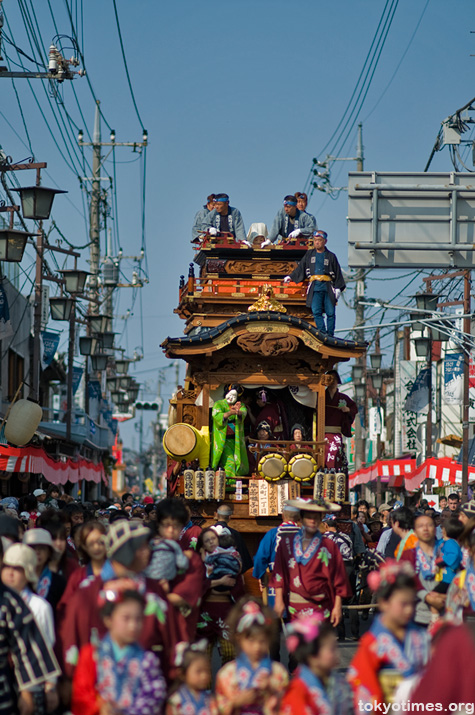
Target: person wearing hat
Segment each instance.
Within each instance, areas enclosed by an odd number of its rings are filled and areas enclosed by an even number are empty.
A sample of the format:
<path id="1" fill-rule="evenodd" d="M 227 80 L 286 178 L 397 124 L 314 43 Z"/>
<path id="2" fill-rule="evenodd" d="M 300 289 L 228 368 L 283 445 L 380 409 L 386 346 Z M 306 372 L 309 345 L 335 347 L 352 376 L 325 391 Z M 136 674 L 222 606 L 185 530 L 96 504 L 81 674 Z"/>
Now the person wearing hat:
<path id="1" fill-rule="evenodd" d="M 245 542 L 240 532 L 234 529 L 229 525 L 233 512 L 232 508 L 226 505 L 220 505 L 217 510 L 215 517 L 217 526 L 226 527 L 230 532 L 242 560 L 242 572 L 243 574 L 251 568 L 253 567 L 253 560 L 249 552 Z"/>
<path id="2" fill-rule="evenodd" d="M 19 594 L 32 613 L 36 623 L 46 643 L 52 649 L 55 643 L 55 636 L 54 615 L 51 605 L 43 598 L 35 593 L 38 584 L 37 567 L 37 558 L 34 550 L 29 546 L 17 543 L 11 546 L 4 554 L 1 575 L 2 583 Z M 49 713 L 58 706 L 59 702 L 56 691 L 56 677 L 52 677 L 46 685 L 40 685 L 33 689 L 36 699 L 43 703 L 45 698 Z"/>
<path id="3" fill-rule="evenodd" d="M 33 491 L 33 496 L 37 498 L 37 510 L 40 514 L 48 508 L 48 507 L 45 503 L 47 495 L 46 491 L 40 488 Z"/>
<path id="4" fill-rule="evenodd" d="M 315 229 L 314 220 L 311 216 L 304 211 L 300 211 L 297 207 L 297 200 L 294 195 L 289 194 L 284 197 L 283 204 L 283 208 L 279 210 L 275 218 L 267 239 L 261 244 L 261 248 L 276 243 L 279 236 L 285 241 L 289 239 L 295 239 L 299 237 L 310 237 Z"/>
<path id="5" fill-rule="evenodd" d="M 210 194 L 207 198 L 206 204 L 197 212 L 194 218 L 192 228 L 192 242 L 198 242 L 200 236 L 206 233 L 206 228 L 203 228 L 203 225 L 210 212 L 215 208 L 215 194 Z"/>
<path id="6" fill-rule="evenodd" d="M 78 658 L 80 648 L 89 642 L 94 631 L 102 638 L 106 632 L 97 605 L 100 592 L 110 587 L 114 590 L 127 589 L 131 585 L 144 595 L 146 600 L 146 613 L 140 643 L 145 650 L 153 650 L 159 658 L 166 678 L 173 677 L 173 654 L 176 643 L 184 637 L 184 630 L 173 609 L 167 602 L 167 596 L 161 585 L 155 580 L 144 577 L 143 573 L 149 563 L 151 552 L 150 545 L 151 531 L 140 521 L 128 521 L 122 520 L 110 525 L 106 540 L 108 558 L 99 576 L 92 576 L 81 583 L 79 589 L 66 606 L 63 618 L 58 625 L 59 652 L 65 675 L 68 679 L 72 678 Z"/>
<path id="7" fill-rule="evenodd" d="M 249 245 L 246 238 L 246 233 L 241 213 L 238 209 L 229 205 L 229 196 L 224 193 L 218 193 L 215 197 L 215 206 L 203 220 L 203 227 L 209 235 L 215 236 L 219 234 L 232 234 L 237 241 Z"/>
<path id="8" fill-rule="evenodd" d="M 460 511 L 458 515 L 459 520 L 465 525 L 471 520 L 475 520 L 475 499 L 471 499 L 471 500 L 463 504 L 462 505 Z"/>
<path id="9" fill-rule="evenodd" d="M 379 506 L 378 511 L 379 514 L 382 520 L 383 526 L 383 527 L 387 527 L 389 526 L 388 522 L 389 518 L 389 515 L 392 510 L 392 508 L 389 504 L 385 503 L 384 503 Z"/>
<path id="10" fill-rule="evenodd" d="M 284 283 L 309 281 L 306 300 L 306 304 L 312 311 L 317 329 L 322 333 L 330 336 L 334 335 L 336 319 L 336 313 L 335 308 L 341 294 L 345 289 L 346 285 L 339 262 L 335 254 L 326 249 L 327 235 L 325 231 L 318 230 L 313 233 L 313 248 L 308 250 L 292 273 L 284 278 Z M 323 316 L 326 315 L 326 324 Z"/>
<path id="11" fill-rule="evenodd" d="M 41 528 L 34 528 L 26 531 L 23 537 L 23 543 L 29 546 L 35 551 L 37 559 L 36 572 L 38 577 L 37 594 L 47 600 L 55 610 L 66 588 L 66 579 L 59 573 L 53 572 L 49 567 L 54 555 L 54 549 L 52 537 L 48 530 Z"/>
<path id="12" fill-rule="evenodd" d="M 322 383 L 326 385 L 325 396 L 325 436 L 326 440 L 325 451 L 325 467 L 347 472 L 347 462 L 343 437 L 351 437 L 351 428 L 359 409 L 356 404 L 351 398 L 339 390 L 341 380 L 336 370 L 329 370 L 322 378 Z"/>
<path id="13" fill-rule="evenodd" d="M 296 534 L 284 534 L 277 550 L 272 581 L 275 589 L 275 612 L 280 619 L 287 608 L 291 620 L 295 620 L 302 611 L 319 613 L 336 628 L 342 617 L 342 599 L 351 597 L 351 590 L 346 573 L 344 562 L 338 547 L 333 541 L 322 535 L 320 527 L 324 513 L 339 511 L 341 507 L 321 500 L 307 500 L 301 498 L 287 502 L 292 506 L 299 507 L 302 527 Z"/>

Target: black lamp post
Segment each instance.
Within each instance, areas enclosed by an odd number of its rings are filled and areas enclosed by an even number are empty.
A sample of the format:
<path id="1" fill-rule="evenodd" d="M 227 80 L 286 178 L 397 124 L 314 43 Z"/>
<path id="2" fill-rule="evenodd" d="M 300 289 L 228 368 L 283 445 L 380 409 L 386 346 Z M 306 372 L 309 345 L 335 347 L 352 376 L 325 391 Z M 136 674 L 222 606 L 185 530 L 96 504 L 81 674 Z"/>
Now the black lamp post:
<path id="1" fill-rule="evenodd" d="M 116 359 L 115 363 L 116 365 L 116 371 L 118 375 L 126 375 L 128 372 L 129 365 L 131 361 L 130 359 L 124 358 L 122 359 Z"/>
<path id="2" fill-rule="evenodd" d="M 79 348 L 81 355 L 87 356 L 91 356 L 96 354 L 100 345 L 99 341 L 94 337 L 87 336 L 79 337 Z"/>
<path id="3" fill-rule="evenodd" d="M 439 295 L 437 294 L 426 292 L 422 292 L 415 295 L 416 305 L 417 309 L 428 312 L 434 312 L 437 310 L 437 306 L 439 298 Z"/>
<path id="4" fill-rule="evenodd" d="M 431 347 L 431 339 L 428 337 L 419 337 L 414 339 L 414 344 L 416 355 L 423 358 L 427 360 L 428 358 Z"/>
<path id="5" fill-rule="evenodd" d="M 89 329 L 91 333 L 101 333 L 107 330 L 108 323 L 113 317 L 109 315 L 100 315 L 92 314 L 87 316 L 87 320 L 89 325 Z"/>
<path id="6" fill-rule="evenodd" d="M 354 383 L 358 382 L 362 380 L 364 375 L 364 366 L 360 365 L 354 365 L 352 368 L 352 379 Z"/>
<path id="7" fill-rule="evenodd" d="M 371 366 L 373 370 L 378 370 L 381 368 L 382 360 L 383 355 L 380 353 L 373 353 L 369 356 L 370 358 Z"/>
<path id="8" fill-rule="evenodd" d="M 112 349 L 114 345 L 114 341 L 115 333 L 110 331 L 106 332 L 99 332 L 94 335 L 101 342 L 103 349 Z"/>
<path id="9" fill-rule="evenodd" d="M 0 261 L 13 262 L 21 262 L 26 246 L 28 238 L 34 234 L 10 228 L 0 230 Z"/>
<path id="10" fill-rule="evenodd" d="M 91 356 L 91 361 L 92 369 L 96 371 L 102 371 L 106 369 L 109 356 L 102 354 L 98 353 Z"/>
<path id="11" fill-rule="evenodd" d="M 65 289 L 68 293 L 75 294 L 82 294 L 84 291 L 86 281 L 90 273 L 86 271 L 78 269 L 65 269 L 60 271 L 65 282 Z"/>
<path id="12" fill-rule="evenodd" d="M 354 385 L 356 399 L 359 401 L 364 400 L 366 393 L 366 385 L 363 383 L 358 383 Z"/>

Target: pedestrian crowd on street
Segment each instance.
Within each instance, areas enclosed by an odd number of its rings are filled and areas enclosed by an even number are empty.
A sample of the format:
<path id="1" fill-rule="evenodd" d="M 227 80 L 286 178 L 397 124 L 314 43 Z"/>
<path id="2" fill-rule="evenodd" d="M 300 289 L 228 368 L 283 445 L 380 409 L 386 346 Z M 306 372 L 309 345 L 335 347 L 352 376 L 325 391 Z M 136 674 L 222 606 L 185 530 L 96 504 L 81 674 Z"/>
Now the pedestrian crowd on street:
<path id="1" fill-rule="evenodd" d="M 204 528 L 181 498 L 135 497 L 127 492 L 117 501 L 78 502 L 51 485 L 19 499 L 10 496 L 0 500 L 0 527 L 2 563 L 0 593 L 0 713 L 98 715 L 276 715 L 349 714 L 379 703 L 465 703 L 456 712 L 468 712 L 475 699 L 475 499 L 461 505 L 458 493 L 450 494 L 440 513 L 420 499 L 407 507 L 397 501 L 375 508 L 363 499 L 356 504 L 351 520 L 342 518 L 339 505 L 320 500 L 298 498 L 285 503 L 280 525 L 265 532 L 253 558 L 239 530 L 233 529 L 233 509 L 226 504 L 219 505 L 212 525 Z M 346 638 L 344 615 L 352 604 L 371 612 L 372 624 L 359 640 L 355 656 L 346 675 L 338 668 L 338 641 Z M 362 601 L 361 574 L 371 595 L 367 604 Z M 217 673 L 212 670 L 213 658 L 222 661 Z"/>

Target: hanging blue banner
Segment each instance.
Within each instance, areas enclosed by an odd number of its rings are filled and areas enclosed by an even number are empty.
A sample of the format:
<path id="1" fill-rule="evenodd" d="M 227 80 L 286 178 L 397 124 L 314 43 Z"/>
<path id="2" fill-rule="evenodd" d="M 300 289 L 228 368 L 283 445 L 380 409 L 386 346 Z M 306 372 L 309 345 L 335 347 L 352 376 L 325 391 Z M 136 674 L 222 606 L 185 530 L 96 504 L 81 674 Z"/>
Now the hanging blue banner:
<path id="1" fill-rule="evenodd" d="M 10 337 L 14 334 L 13 328 L 11 324 L 10 319 L 9 307 L 6 293 L 3 287 L 0 284 L 0 341 Z"/>
<path id="2" fill-rule="evenodd" d="M 102 394 L 101 385 L 98 380 L 90 380 L 88 383 L 88 388 L 89 400 L 94 399 L 101 400 Z"/>
<path id="3" fill-rule="evenodd" d="M 41 343 L 41 367 L 43 371 L 51 364 L 59 344 L 60 334 L 55 332 L 46 331 L 42 331 L 40 335 Z"/>
<path id="4" fill-rule="evenodd" d="M 83 374 L 83 369 L 84 368 L 80 367 L 73 366 L 73 395 L 75 395 L 79 387 Z"/>
<path id="5" fill-rule="evenodd" d="M 463 382 L 464 360 L 464 353 L 456 353 L 446 354 L 444 361 L 444 383 L 443 400 L 445 404 L 460 405 L 463 403 Z"/>
<path id="6" fill-rule="evenodd" d="M 428 368 L 424 368 L 418 374 L 406 399 L 404 407 L 405 410 L 411 412 L 420 412 L 428 406 L 429 398 L 430 373 Z"/>

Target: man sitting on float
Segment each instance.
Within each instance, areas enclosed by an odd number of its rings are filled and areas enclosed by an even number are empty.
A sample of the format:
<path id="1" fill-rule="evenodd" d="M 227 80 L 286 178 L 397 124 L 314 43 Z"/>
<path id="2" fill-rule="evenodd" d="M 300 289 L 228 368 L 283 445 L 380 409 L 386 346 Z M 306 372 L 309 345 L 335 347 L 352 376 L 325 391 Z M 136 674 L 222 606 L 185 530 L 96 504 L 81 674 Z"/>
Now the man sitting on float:
<path id="1" fill-rule="evenodd" d="M 342 383 L 337 370 L 329 370 L 322 378 L 322 382 L 326 385 L 325 398 L 325 428 L 326 448 L 325 463 L 327 468 L 347 472 L 347 461 L 343 437 L 351 437 L 351 428 L 358 411 L 356 403 L 346 395 L 338 390 L 338 386 Z"/>
<path id="2" fill-rule="evenodd" d="M 238 385 L 231 385 L 226 393 L 225 398 L 214 403 L 212 410 L 212 467 L 214 471 L 220 466 L 224 468 L 227 478 L 248 475 L 249 467 L 244 435 L 244 421 L 248 410 L 237 398 L 243 394 L 243 388 Z"/>
<path id="3" fill-rule="evenodd" d="M 237 241 L 242 242 L 249 246 L 250 245 L 246 238 L 246 233 L 242 216 L 239 210 L 229 205 L 229 196 L 223 192 L 215 195 L 215 206 L 203 220 L 203 227 L 209 235 L 215 236 L 219 234 L 226 233 L 232 234 Z"/>
<path id="4" fill-rule="evenodd" d="M 315 229 L 314 219 L 304 211 L 300 211 L 297 207 L 297 200 L 294 195 L 288 195 L 284 197 L 284 207 L 280 209 L 275 218 L 267 239 L 261 245 L 261 249 L 276 242 L 280 235 L 285 242 L 288 239 L 295 239 L 299 237 L 310 237 Z"/>

